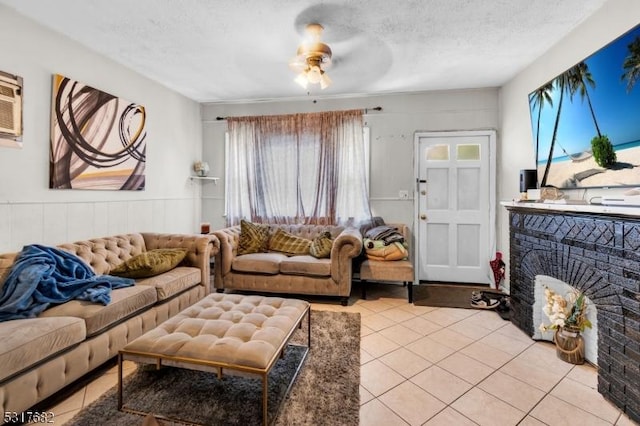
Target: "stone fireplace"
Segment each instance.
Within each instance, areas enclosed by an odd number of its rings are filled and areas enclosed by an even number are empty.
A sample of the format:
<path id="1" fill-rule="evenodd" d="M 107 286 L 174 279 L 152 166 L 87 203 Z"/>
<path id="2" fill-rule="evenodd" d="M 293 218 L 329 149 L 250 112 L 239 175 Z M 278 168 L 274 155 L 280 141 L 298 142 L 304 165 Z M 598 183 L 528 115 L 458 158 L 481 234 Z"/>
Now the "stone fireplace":
<path id="1" fill-rule="evenodd" d="M 508 205 L 510 225 L 510 252 L 509 267 L 512 322 L 533 338 L 537 332 L 539 315 L 534 314 L 536 276 L 551 277 L 585 293 L 596 308 L 597 328 L 598 391 L 636 421 L 640 422 L 640 216 L 632 216 L 624 213 L 638 210 L 624 207 L 615 209 L 599 206 L 570 206 L 530 205 L 514 203 Z"/>

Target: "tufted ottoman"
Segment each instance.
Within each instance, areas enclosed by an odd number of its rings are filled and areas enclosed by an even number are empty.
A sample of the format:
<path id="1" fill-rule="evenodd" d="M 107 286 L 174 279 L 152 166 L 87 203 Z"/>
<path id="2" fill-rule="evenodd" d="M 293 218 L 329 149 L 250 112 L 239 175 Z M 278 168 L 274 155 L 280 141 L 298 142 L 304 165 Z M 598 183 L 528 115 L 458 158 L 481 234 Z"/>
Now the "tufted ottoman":
<path id="1" fill-rule="evenodd" d="M 267 425 L 267 404 L 268 374 L 282 353 L 289 340 L 306 315 L 308 323 L 307 350 L 310 346 L 310 312 L 309 303 L 301 300 L 270 297 L 212 293 L 167 321 L 134 340 L 118 352 L 118 409 L 132 412 L 123 405 L 122 364 L 124 360 L 155 364 L 159 369 L 162 365 L 216 372 L 221 379 L 224 373 L 258 375 L 263 379 L 263 422 Z"/>

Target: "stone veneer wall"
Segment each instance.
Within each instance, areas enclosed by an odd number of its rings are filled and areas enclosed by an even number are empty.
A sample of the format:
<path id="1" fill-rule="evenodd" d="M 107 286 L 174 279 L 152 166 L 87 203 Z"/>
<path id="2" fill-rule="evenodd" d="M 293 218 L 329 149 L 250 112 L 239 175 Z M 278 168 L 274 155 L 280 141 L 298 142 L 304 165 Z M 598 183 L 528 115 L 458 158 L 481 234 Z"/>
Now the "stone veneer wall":
<path id="1" fill-rule="evenodd" d="M 598 326 L 598 391 L 615 404 L 634 420 L 640 422 L 640 218 L 589 213 L 577 213 L 516 207 L 510 207 L 509 211 L 510 225 L 510 290 L 512 305 L 512 322 L 531 336 L 537 324 L 533 324 L 534 282 L 536 275 L 548 275 L 564 282 L 584 292 L 596 306 Z"/>

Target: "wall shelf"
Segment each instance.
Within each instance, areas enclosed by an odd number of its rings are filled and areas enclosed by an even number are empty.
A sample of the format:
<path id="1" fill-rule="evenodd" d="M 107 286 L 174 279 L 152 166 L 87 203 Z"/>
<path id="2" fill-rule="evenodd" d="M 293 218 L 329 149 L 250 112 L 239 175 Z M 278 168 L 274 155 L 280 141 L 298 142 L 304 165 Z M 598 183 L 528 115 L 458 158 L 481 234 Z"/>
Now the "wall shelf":
<path id="1" fill-rule="evenodd" d="M 192 176 L 188 177 L 192 180 L 207 181 L 212 181 L 216 184 L 218 183 L 219 177 L 200 176 Z"/>

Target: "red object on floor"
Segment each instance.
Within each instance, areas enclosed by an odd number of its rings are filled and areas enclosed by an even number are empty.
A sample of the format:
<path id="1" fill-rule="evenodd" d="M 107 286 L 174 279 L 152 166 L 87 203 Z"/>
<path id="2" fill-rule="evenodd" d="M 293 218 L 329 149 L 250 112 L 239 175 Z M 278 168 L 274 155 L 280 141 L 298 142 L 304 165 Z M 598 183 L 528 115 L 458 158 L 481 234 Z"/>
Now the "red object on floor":
<path id="1" fill-rule="evenodd" d="M 500 284 L 505 277 L 505 264 L 502 260 L 502 252 L 496 252 L 496 258 L 489 262 L 494 275 L 495 288 L 499 290 Z"/>

